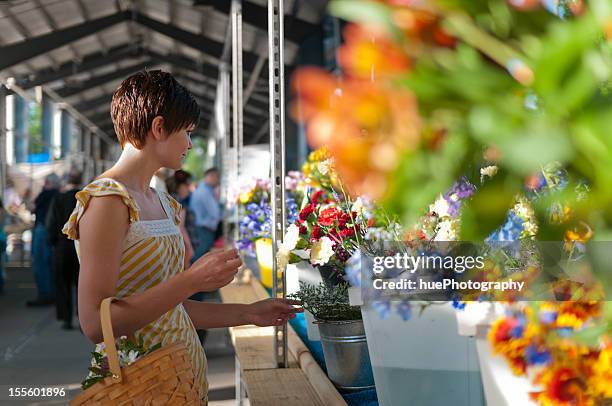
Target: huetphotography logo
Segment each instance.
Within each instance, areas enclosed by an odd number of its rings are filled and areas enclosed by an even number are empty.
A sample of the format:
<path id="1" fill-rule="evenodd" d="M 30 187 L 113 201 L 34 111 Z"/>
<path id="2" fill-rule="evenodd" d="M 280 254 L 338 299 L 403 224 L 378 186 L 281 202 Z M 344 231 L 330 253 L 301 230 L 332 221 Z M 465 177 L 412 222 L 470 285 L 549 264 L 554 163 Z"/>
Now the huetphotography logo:
<path id="1" fill-rule="evenodd" d="M 361 256 L 362 296 L 367 300 L 378 300 L 381 296 L 400 298 L 404 300 L 420 300 L 431 301 L 444 300 L 485 301 L 569 299 L 576 296 L 575 286 L 582 286 L 589 279 L 584 270 L 596 271 L 598 267 L 591 254 L 608 248 L 593 244 L 583 247 L 570 255 L 565 254 L 563 243 L 528 241 L 484 243 L 460 242 L 409 242 L 390 241 L 380 243 Z"/>

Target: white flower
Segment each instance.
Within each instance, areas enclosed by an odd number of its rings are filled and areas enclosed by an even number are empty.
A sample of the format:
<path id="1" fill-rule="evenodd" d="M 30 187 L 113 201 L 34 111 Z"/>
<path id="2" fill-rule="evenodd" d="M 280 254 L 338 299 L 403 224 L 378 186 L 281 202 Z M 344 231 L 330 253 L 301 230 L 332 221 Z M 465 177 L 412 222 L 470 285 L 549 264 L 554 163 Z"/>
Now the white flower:
<path id="1" fill-rule="evenodd" d="M 323 175 L 325 175 L 329 172 L 329 168 L 331 163 L 329 159 L 326 160 L 321 162 L 320 161 L 317 165 L 317 168 L 319 172 Z"/>
<path id="2" fill-rule="evenodd" d="M 481 181 L 483 180 L 485 176 L 491 177 L 491 178 L 496 175 L 498 171 L 498 167 L 494 165 L 490 166 L 488 166 L 480 169 Z"/>
<path id="3" fill-rule="evenodd" d="M 358 215 L 362 215 L 365 208 L 363 200 L 362 201 L 361 197 L 357 197 L 357 198 L 353 203 L 351 209 L 352 212 L 356 212 Z"/>
<path id="4" fill-rule="evenodd" d="M 134 350 L 130 350 L 127 354 L 125 351 L 120 351 L 118 352 L 120 364 L 122 366 L 126 366 L 130 365 L 135 362 L 138 357 L 138 352 Z"/>
<path id="5" fill-rule="evenodd" d="M 441 194 L 436 201 L 432 205 L 431 204 L 429 209 L 431 212 L 435 212 L 439 217 L 443 217 L 450 216 L 449 211 L 449 207 L 450 207 L 448 202 Z"/>
<path id="6" fill-rule="evenodd" d="M 434 241 L 453 241 L 457 239 L 456 227 L 455 222 L 451 220 L 446 220 L 448 221 L 443 221 L 439 222 L 437 228 L 437 232 L 435 236 Z"/>
<path id="7" fill-rule="evenodd" d="M 333 248 L 334 244 L 330 238 L 326 237 L 322 237 L 321 239 L 313 243 L 310 254 L 310 262 L 314 265 L 325 265 L 334 254 Z"/>
<path id="8" fill-rule="evenodd" d="M 286 233 L 281 244 L 279 248 L 283 250 L 289 251 L 294 250 L 296 246 L 299 239 L 299 228 L 296 224 L 291 224 L 287 229 Z"/>

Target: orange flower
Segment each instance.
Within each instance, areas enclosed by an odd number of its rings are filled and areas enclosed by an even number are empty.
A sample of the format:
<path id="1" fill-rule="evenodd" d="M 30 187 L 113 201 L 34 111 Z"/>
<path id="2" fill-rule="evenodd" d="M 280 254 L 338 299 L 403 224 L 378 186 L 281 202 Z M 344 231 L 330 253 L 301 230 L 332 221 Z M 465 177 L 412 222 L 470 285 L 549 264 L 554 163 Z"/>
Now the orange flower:
<path id="1" fill-rule="evenodd" d="M 342 82 L 320 68 L 302 68 L 293 76 L 293 89 L 298 98 L 291 109 L 295 118 L 306 125 L 308 142 L 314 149 L 325 145 L 332 156 L 341 179 L 348 185 L 351 192 L 359 194 L 365 193 L 374 198 L 380 197 L 385 191 L 388 176 L 399 164 L 400 155 L 403 151 L 416 148 L 419 144 L 420 124 L 415 98 L 411 93 L 404 89 L 357 79 L 348 79 Z"/>
<path id="2" fill-rule="evenodd" d="M 586 394 L 587 388 L 586 384 L 578 372 L 568 367 L 562 367 L 546 369 L 536 378 L 536 382 L 545 387 L 544 391 L 530 394 L 533 399 L 542 405 L 569 406 L 590 406 L 595 405 L 594 400 Z"/>
<path id="3" fill-rule="evenodd" d="M 384 31 L 376 30 L 357 24 L 349 24 L 344 31 L 346 42 L 338 51 L 339 63 L 348 75 L 358 78 L 372 80 L 376 78 L 393 77 L 407 72 L 411 64 L 410 60 L 403 50 L 394 43 Z"/>

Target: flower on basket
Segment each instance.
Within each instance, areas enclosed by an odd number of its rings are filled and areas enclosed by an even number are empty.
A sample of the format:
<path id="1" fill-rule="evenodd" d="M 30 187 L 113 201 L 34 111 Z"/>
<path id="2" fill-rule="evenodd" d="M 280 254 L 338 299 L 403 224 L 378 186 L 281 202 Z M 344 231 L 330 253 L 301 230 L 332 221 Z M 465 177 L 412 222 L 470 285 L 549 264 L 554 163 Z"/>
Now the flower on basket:
<path id="1" fill-rule="evenodd" d="M 119 359 L 119 366 L 122 368 L 131 365 L 138 359 L 162 347 L 160 343 L 154 345 L 147 349 L 144 345 L 143 337 L 141 336 L 138 342 L 131 341 L 125 336 L 121 336 L 116 342 L 116 347 Z M 103 379 L 112 375 L 109 366 L 105 345 L 102 343 L 96 346 L 96 350 L 92 354 L 91 364 L 89 368 L 89 373 L 81 385 L 83 390 L 88 388 L 98 382 L 102 381 Z"/>

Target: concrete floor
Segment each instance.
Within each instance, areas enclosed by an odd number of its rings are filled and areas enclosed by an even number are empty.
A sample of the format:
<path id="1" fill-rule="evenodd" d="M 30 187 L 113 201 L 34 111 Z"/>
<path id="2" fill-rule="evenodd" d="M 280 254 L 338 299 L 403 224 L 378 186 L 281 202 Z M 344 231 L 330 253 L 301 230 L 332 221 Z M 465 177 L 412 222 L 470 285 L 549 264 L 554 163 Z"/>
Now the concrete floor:
<path id="1" fill-rule="evenodd" d="M 67 331 L 60 328 L 60 322 L 55 319 L 55 307 L 27 308 L 25 302 L 35 297 L 36 291 L 31 271 L 27 268 L 7 268 L 6 273 L 5 293 L 0 296 L 0 405 L 63 405 L 68 404 L 69 399 L 80 391 L 80 383 L 86 374 L 93 345 L 82 335 L 78 329 Z M 210 332 L 205 345 L 208 360 L 209 394 L 209 405 L 214 406 L 234 405 L 234 371 L 235 363 L 233 350 L 226 329 L 217 329 Z M 18 399 L 9 397 L 9 389 L 16 387 L 32 388 L 50 386 L 65 388 L 67 397 Z"/>

